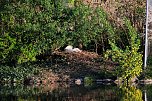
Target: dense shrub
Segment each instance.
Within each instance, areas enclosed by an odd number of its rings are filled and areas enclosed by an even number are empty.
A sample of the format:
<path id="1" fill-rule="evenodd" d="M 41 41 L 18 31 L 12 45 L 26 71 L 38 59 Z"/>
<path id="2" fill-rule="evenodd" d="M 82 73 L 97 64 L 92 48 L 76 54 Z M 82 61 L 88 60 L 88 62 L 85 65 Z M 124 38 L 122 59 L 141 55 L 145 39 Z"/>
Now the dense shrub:
<path id="1" fill-rule="evenodd" d="M 123 49 L 116 44 L 117 40 L 109 40 L 109 42 L 111 46 L 112 49 L 111 50 L 107 50 L 105 54 L 105 58 L 107 59 L 111 58 L 112 60 L 113 61 L 119 64 L 115 70 L 116 70 L 116 73 L 118 77 L 122 80 L 127 81 L 132 79 L 138 76 L 139 76 L 142 71 L 142 53 L 139 52 L 140 45 L 141 45 L 139 36 L 138 35 L 135 29 L 133 28 L 128 20 L 125 20 L 125 24 L 127 28 L 128 32 L 127 37 L 128 37 L 128 41 L 129 45 L 124 48 L 126 49 Z"/>
<path id="2" fill-rule="evenodd" d="M 19 65 L 16 67 L 2 66 L 0 68 L 0 81 L 3 82 L 23 82 L 24 79 L 29 77 L 33 75 L 38 73 L 39 71 L 39 70 L 36 66 L 32 65 L 34 66 L 30 65 L 22 66 L 24 65 Z"/>
<path id="3" fill-rule="evenodd" d="M 0 41 L 1 47 L 1 51 L 0 55 L 1 59 L 0 62 L 13 61 L 20 63 L 29 61 L 33 61 L 35 60 L 35 56 L 50 48 L 51 48 L 51 44 L 52 42 L 57 29 L 57 22 L 53 21 L 53 10 L 55 9 L 55 5 L 53 1 L 49 0 L 43 1 L 36 0 L 35 2 L 32 0 L 10 1 L 12 0 L 8 1 L 4 1 L 1 5 L 2 8 L 0 13 L 1 19 L 0 18 L 1 24 L 1 36 L 0 34 L 1 43 Z"/>
<path id="4" fill-rule="evenodd" d="M 78 46 L 80 45 L 88 47 L 93 42 L 97 49 L 99 44 L 102 48 L 101 52 L 102 51 L 106 51 L 111 45 L 112 50 L 107 50 L 107 55 L 111 57 L 113 62 L 118 62 L 120 66 L 118 66 L 117 71 L 118 76 L 124 79 L 129 79 L 139 75 L 141 71 L 142 61 L 142 56 L 139 52 L 140 44 L 140 40 L 136 32 L 128 21 L 126 22 L 126 26 L 116 26 L 115 21 L 109 20 L 108 16 L 101 7 L 90 7 L 90 5 L 85 5 L 78 0 L 71 0 L 67 3 L 63 0 L 18 0 L 4 0 L 0 2 L 0 59 L 0 63 L 6 64 L 11 63 L 15 64 L 18 63 L 22 63 L 31 61 L 35 61 L 37 56 L 46 52 L 52 52 L 56 50 L 65 45 L 71 45 Z M 142 15 L 144 10 L 139 8 L 137 12 L 134 12 Z M 136 22 L 131 24 L 136 27 Z M 123 12 L 124 12 L 124 9 L 119 10 Z M 122 4 L 120 8 L 124 8 Z"/>
<path id="5" fill-rule="evenodd" d="M 35 61 L 37 55 L 45 53 L 47 51 L 51 52 L 67 44 L 70 44 L 76 46 L 80 45 L 86 46 L 92 42 L 99 42 L 100 40 L 105 38 L 108 31 L 108 26 L 106 25 L 107 17 L 106 13 L 102 9 L 98 7 L 96 9 L 84 4 L 80 2 L 74 1 L 76 2 L 70 1 L 74 3 L 72 7 L 68 7 L 65 2 L 63 4 L 63 0 L 46 0 L 42 1 L 36 0 L 5 0 L 0 2 L 0 26 L 1 24 L 0 33 L 0 44 L 1 48 L 0 57 L 0 62 L 3 63 L 9 62 L 20 63 L 31 61 Z"/>

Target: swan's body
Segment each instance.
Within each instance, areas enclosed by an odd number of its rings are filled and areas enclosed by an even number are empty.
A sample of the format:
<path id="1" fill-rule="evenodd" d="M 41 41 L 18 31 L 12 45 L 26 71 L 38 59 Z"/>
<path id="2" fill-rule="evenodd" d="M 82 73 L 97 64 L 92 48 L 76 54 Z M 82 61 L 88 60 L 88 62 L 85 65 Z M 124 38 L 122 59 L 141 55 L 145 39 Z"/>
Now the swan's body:
<path id="1" fill-rule="evenodd" d="M 82 51 L 78 48 L 75 48 L 74 47 L 73 52 L 80 52 Z"/>
<path id="2" fill-rule="evenodd" d="M 82 51 L 78 48 L 73 48 L 73 46 L 69 45 L 65 48 L 65 52 L 71 53 L 72 52 L 80 52 Z"/>
<path id="3" fill-rule="evenodd" d="M 67 53 L 73 52 L 73 46 L 70 45 L 65 48 L 65 52 L 69 52 Z"/>

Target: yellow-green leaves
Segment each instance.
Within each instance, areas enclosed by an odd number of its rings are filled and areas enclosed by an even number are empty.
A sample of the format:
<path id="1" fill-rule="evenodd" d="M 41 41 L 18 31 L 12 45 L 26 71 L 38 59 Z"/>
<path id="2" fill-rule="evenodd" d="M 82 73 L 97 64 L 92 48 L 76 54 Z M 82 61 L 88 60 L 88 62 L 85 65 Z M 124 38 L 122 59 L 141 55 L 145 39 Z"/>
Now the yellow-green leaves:
<path id="1" fill-rule="evenodd" d="M 128 40 L 130 44 L 125 48 L 127 49 L 122 49 L 118 47 L 115 43 L 110 40 L 109 39 L 109 43 L 111 46 L 112 50 L 108 50 L 105 54 L 105 56 L 106 60 L 108 56 L 111 57 L 112 61 L 116 62 L 120 65 L 117 68 L 117 76 L 121 78 L 126 81 L 126 80 L 130 80 L 135 77 L 140 75 L 140 74 L 142 71 L 142 54 L 139 52 L 138 52 L 140 44 L 140 41 L 134 28 L 133 28 L 128 20 L 125 20 L 125 25 L 127 26 L 128 30 L 128 34 L 130 38 L 129 40 Z"/>

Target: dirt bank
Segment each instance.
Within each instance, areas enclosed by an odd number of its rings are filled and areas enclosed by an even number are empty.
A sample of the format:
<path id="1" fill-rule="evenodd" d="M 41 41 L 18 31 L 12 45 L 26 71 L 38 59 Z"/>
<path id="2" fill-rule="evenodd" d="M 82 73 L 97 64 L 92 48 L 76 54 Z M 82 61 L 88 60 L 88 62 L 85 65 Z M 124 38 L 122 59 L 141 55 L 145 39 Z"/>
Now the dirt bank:
<path id="1" fill-rule="evenodd" d="M 54 52 L 52 55 L 47 58 L 47 62 L 38 62 L 40 63 L 39 67 L 43 69 L 41 71 L 39 74 L 29 78 L 26 80 L 24 81 L 28 82 L 27 81 L 31 83 L 37 83 L 60 82 L 65 82 L 72 81 L 76 79 L 83 79 L 86 77 L 92 77 L 95 79 L 116 79 L 116 78 L 111 76 L 113 75 L 111 74 L 106 75 L 108 71 L 113 71 L 114 69 L 115 64 L 111 62 L 107 62 L 103 61 L 102 57 L 97 54 L 92 52 L 83 51 L 81 52 L 74 53 L 58 52 Z M 109 77 L 107 76 L 109 75 Z M 108 72 L 109 73 L 111 72 Z"/>

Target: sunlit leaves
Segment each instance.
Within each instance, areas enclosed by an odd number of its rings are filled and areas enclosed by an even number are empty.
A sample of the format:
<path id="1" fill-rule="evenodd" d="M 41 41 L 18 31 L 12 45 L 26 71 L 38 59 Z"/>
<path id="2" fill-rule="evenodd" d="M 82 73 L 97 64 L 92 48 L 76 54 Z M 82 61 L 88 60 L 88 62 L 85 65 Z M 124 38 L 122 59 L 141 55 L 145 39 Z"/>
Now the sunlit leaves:
<path id="1" fill-rule="evenodd" d="M 127 20 L 125 20 L 125 24 L 128 29 L 128 34 L 130 38 L 128 41 L 129 41 L 130 45 L 125 48 L 127 49 L 122 49 L 118 47 L 117 46 L 115 43 L 109 40 L 109 44 L 111 45 L 112 50 L 108 50 L 105 55 L 107 59 L 109 55 L 110 56 L 111 56 L 112 61 L 117 62 L 119 65 L 116 70 L 118 78 L 119 77 L 123 79 L 121 80 L 130 80 L 135 77 L 140 75 L 140 74 L 142 71 L 142 54 L 139 52 L 138 52 L 140 45 L 140 41 L 138 37 L 138 35 L 135 30 L 131 25 L 129 21 Z"/>

